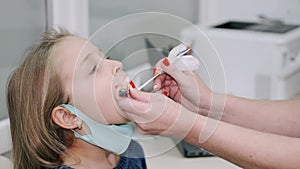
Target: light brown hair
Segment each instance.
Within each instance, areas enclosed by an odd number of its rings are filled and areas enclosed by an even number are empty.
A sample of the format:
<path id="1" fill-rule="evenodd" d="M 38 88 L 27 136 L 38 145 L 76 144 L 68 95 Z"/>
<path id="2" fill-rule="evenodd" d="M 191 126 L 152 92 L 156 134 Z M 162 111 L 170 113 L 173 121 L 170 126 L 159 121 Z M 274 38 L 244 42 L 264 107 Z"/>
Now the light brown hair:
<path id="1" fill-rule="evenodd" d="M 54 70 L 53 59 L 51 53 L 58 43 L 59 44 L 65 37 L 73 35 L 62 29 L 53 29 L 43 34 L 39 44 L 35 45 L 32 49 L 27 52 L 24 59 L 16 69 L 12 73 L 8 81 L 7 88 L 7 105 L 9 114 L 13 147 L 13 153 L 14 169 L 38 169 L 44 166 L 53 166 L 62 164 L 61 158 L 66 148 L 73 143 L 73 135 L 71 131 L 63 129 L 52 122 L 51 113 L 54 108 L 68 100 L 64 94 L 61 80 L 56 70 Z"/>

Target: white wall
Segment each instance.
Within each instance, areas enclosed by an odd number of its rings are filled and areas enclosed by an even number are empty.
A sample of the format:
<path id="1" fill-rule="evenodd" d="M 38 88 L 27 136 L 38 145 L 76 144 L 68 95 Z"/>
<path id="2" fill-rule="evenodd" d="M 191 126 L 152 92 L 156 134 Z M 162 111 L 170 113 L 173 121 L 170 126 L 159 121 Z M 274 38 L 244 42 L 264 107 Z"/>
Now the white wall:
<path id="1" fill-rule="evenodd" d="M 9 122 L 7 118 L 8 115 L 6 105 L 6 87 L 7 79 L 12 70 L 19 62 L 19 61 L 25 52 L 27 48 L 38 40 L 41 32 L 45 31 L 45 8 L 44 1 L 38 0 L 28 0 L 24 1 L 14 0 L 7 1 L 0 1 L 0 22 L 1 20 L 0 29 L 0 49 L 1 53 L 0 60 L 0 131 L 1 135 L 0 148 L 0 154 L 1 154 L 7 151 L 11 148 L 10 143 L 10 139 Z"/>
<path id="2" fill-rule="evenodd" d="M 14 0 L 7 1 L 0 1 L 0 22 L 1 20 L 0 29 L 0 49 L 1 53 L 0 62 L 0 79 L 0 119 L 7 115 L 6 109 L 5 96 L 5 89 L 7 78 L 12 69 L 17 64 L 27 48 L 38 40 L 41 32 L 45 31 L 45 14 L 44 1 L 36 0 L 28 0 L 24 1 Z"/>

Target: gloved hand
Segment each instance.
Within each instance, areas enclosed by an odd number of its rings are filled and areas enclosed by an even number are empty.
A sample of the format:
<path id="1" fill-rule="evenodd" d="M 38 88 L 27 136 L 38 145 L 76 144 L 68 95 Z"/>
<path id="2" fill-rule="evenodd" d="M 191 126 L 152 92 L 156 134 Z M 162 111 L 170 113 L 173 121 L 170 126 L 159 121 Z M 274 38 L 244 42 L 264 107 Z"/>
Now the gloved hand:
<path id="1" fill-rule="evenodd" d="M 167 95 L 174 100 L 180 103 L 188 109 L 194 112 L 198 112 L 205 111 L 209 109 L 211 100 L 213 93 L 206 85 L 198 75 L 195 71 L 180 71 L 173 65 L 168 61 L 168 58 L 165 58 L 161 60 L 156 64 L 156 69 L 154 70 L 162 69 L 165 73 L 157 77 L 154 81 L 154 90 L 158 91 Z"/>
<path id="2" fill-rule="evenodd" d="M 193 121 L 195 121 L 197 117 L 197 114 L 189 111 L 179 104 L 167 97 L 162 94 L 158 93 L 150 93 L 139 91 L 131 86 L 129 89 L 129 97 L 120 97 L 117 93 L 115 96 L 118 106 L 126 117 L 136 123 L 139 129 L 142 134 L 152 134 L 182 138 L 189 132 L 193 125 Z"/>

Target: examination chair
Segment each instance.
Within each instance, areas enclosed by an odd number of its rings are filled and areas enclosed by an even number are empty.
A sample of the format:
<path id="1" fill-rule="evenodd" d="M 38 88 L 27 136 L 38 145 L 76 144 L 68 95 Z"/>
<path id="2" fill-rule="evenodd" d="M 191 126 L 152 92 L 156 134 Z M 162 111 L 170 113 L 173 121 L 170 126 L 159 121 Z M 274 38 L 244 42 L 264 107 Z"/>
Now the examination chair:
<path id="1" fill-rule="evenodd" d="M 13 164 L 12 163 L 7 157 L 3 156 L 0 155 L 0 169 L 12 169 L 13 168 Z"/>

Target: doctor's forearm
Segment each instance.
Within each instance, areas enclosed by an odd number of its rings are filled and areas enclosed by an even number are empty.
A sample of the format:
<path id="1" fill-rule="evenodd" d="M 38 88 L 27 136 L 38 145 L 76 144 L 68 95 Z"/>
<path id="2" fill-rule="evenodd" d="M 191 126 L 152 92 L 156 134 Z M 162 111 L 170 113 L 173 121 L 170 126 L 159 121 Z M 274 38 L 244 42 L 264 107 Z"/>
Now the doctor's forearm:
<path id="1" fill-rule="evenodd" d="M 274 101 L 265 101 L 253 100 L 234 96 L 228 95 L 223 95 L 225 100 L 224 109 L 221 119 L 222 121 L 230 123 L 244 127 L 253 129 L 263 131 L 289 136 L 294 137 L 300 137 L 300 123 L 297 122 L 297 119 L 300 119 L 300 100 Z M 205 109 L 201 108 L 198 112 L 203 115 L 208 116 L 209 110 L 212 106 L 205 106 Z"/>
<path id="2" fill-rule="evenodd" d="M 300 119 L 300 100 L 274 101 L 264 101 L 252 100 L 239 97 L 231 96 L 226 97 L 225 113 L 223 115 L 222 120 L 241 126 L 254 129 L 256 130 L 263 131 L 294 137 L 300 137 L 300 123 L 298 123 L 298 119 Z"/>
<path id="3" fill-rule="evenodd" d="M 205 118 L 198 118 L 197 121 L 192 129 L 186 137 L 185 140 L 195 145 L 202 147 L 218 156 L 223 158 L 244 168 L 261 168 L 270 168 L 274 169 L 279 168 L 300 168 L 300 163 L 298 159 L 298 155 L 296 155 L 300 153 L 300 140 L 297 138 L 292 138 L 279 135 L 271 134 L 253 130 L 245 128 L 222 122 L 219 122 L 214 131 L 208 139 L 203 143 L 199 141 L 200 132 L 202 135 L 203 132 L 211 129 L 211 126 L 204 126 L 208 124 L 205 122 Z"/>

